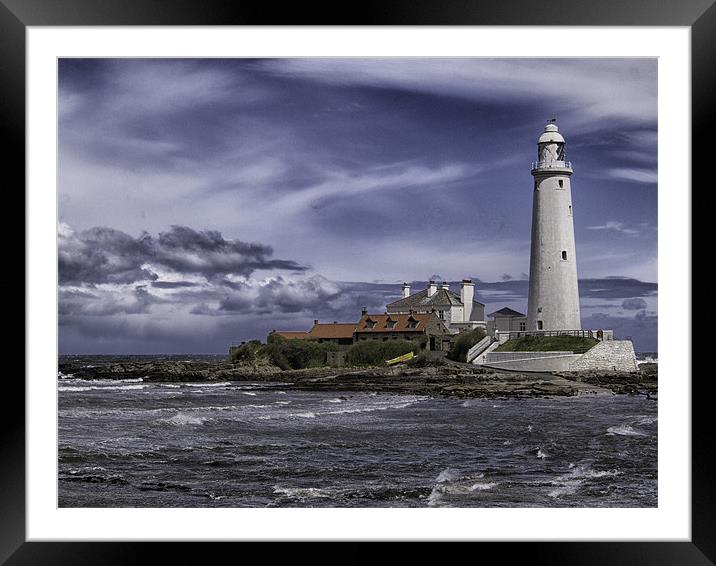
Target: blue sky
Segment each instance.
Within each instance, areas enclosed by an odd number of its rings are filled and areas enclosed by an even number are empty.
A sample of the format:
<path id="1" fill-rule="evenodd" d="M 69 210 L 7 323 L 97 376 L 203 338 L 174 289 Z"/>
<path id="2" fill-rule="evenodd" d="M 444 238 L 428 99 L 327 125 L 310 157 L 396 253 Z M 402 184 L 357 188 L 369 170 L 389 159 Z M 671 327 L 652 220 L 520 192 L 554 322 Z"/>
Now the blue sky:
<path id="1" fill-rule="evenodd" d="M 536 141 L 547 119 L 556 117 L 575 171 L 572 186 L 583 326 L 611 329 L 634 340 L 637 350 L 656 350 L 657 306 L 657 68 L 656 59 L 370 59 L 63 59 L 59 65 L 59 136 L 60 352 L 223 352 L 230 342 L 265 336 L 270 329 L 304 329 L 315 319 L 353 321 L 364 304 L 378 312 L 399 295 L 404 279 L 419 287 L 433 275 L 452 283 L 469 276 L 478 281 L 477 296 L 491 312 L 506 305 L 525 313 L 531 216 L 531 163 L 536 157 Z"/>

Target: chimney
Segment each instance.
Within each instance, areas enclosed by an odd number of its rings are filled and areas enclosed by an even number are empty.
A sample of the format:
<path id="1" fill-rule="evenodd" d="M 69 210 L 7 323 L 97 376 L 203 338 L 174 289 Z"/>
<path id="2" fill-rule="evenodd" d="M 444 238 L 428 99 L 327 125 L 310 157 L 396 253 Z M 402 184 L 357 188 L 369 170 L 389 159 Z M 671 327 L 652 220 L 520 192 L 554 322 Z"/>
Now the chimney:
<path id="1" fill-rule="evenodd" d="M 448 282 L 443 282 L 441 285 L 441 289 L 448 291 L 450 287 Z"/>
<path id="2" fill-rule="evenodd" d="M 435 281 L 434 280 L 430 280 L 428 285 L 428 289 L 427 296 L 430 297 L 434 295 L 437 291 L 437 285 Z"/>
<path id="3" fill-rule="evenodd" d="M 362 316 L 366 316 L 368 313 L 367 307 L 363 305 L 361 313 Z"/>
<path id="4" fill-rule="evenodd" d="M 474 284 L 471 279 L 463 279 L 461 283 L 460 297 L 463 304 L 463 321 L 466 322 L 470 320 L 471 312 L 473 307 L 474 293 Z"/>
<path id="5" fill-rule="evenodd" d="M 410 293 L 410 287 L 409 283 L 405 282 L 404 281 L 402 288 L 402 298 L 406 298 L 409 297 Z"/>
<path id="6" fill-rule="evenodd" d="M 314 325 L 316 325 L 320 322 L 319 321 L 318 319 L 314 319 Z"/>

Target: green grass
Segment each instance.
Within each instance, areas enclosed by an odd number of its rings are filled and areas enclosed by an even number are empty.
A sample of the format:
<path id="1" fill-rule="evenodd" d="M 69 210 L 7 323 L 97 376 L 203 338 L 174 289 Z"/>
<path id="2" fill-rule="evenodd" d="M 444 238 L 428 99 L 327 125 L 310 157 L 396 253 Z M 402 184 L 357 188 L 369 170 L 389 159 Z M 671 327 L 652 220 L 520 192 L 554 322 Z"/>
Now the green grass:
<path id="1" fill-rule="evenodd" d="M 479 328 L 469 331 L 461 333 L 454 342 L 450 352 L 448 354 L 448 358 L 456 361 L 465 362 L 468 351 L 485 337 L 485 331 Z"/>
<path id="2" fill-rule="evenodd" d="M 571 351 L 575 353 L 584 353 L 598 343 L 598 339 L 592 338 L 569 336 L 528 336 L 510 340 L 496 348 L 495 352 L 502 352 L 525 351 L 531 352 L 548 351 Z"/>

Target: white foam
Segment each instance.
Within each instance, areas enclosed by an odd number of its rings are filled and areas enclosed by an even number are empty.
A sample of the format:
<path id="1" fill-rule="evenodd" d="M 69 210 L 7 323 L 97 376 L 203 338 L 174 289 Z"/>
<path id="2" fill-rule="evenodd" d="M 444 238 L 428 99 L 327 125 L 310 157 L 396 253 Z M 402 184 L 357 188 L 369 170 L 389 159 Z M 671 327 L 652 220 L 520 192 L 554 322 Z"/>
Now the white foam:
<path id="1" fill-rule="evenodd" d="M 629 425 L 624 424 L 622 425 L 608 427 L 606 434 L 609 435 L 632 436 L 648 436 L 648 434 L 634 429 Z"/>
<path id="2" fill-rule="evenodd" d="M 241 391 L 241 394 L 249 396 L 256 396 L 257 394 L 253 392 L 245 391 Z"/>
<path id="3" fill-rule="evenodd" d="M 489 490 L 499 485 L 497 482 L 477 482 L 472 485 L 471 488 L 472 491 L 484 491 Z"/>
<path id="4" fill-rule="evenodd" d="M 274 486 L 273 490 L 276 494 L 303 499 L 308 498 L 324 498 L 331 497 L 331 493 L 324 489 L 309 487 L 311 488 L 295 488 Z"/>
<path id="5" fill-rule="evenodd" d="M 536 458 L 544 459 L 548 457 L 548 454 L 540 449 L 538 448 L 536 456 L 538 457 Z"/>
<path id="6" fill-rule="evenodd" d="M 170 424 L 178 426 L 195 425 L 201 425 L 205 423 L 208 419 L 205 417 L 199 417 L 190 415 L 183 413 L 178 413 L 172 417 L 165 419 L 163 419 L 160 421 Z"/>
<path id="7" fill-rule="evenodd" d="M 230 382 L 217 382 L 219 383 L 211 382 L 196 382 L 194 383 L 183 383 L 183 385 L 190 387 L 225 387 L 233 384 Z"/>
<path id="8" fill-rule="evenodd" d="M 121 386 L 58 386 L 58 391 L 65 391 L 78 392 L 94 390 L 100 390 L 104 391 L 109 390 L 138 390 L 145 389 L 149 387 L 149 385 L 123 385 Z"/>
<path id="9" fill-rule="evenodd" d="M 592 479 L 620 475 L 623 473 L 615 469 L 609 470 L 593 470 L 589 465 L 577 465 L 576 468 L 572 462 L 569 466 L 572 471 L 556 478 L 549 483 L 559 486 L 548 492 L 548 497 L 557 498 L 575 493 L 585 481 Z"/>
<path id="10" fill-rule="evenodd" d="M 445 470 L 441 471 L 435 480 L 438 483 L 442 483 L 455 481 L 461 477 L 458 471 L 452 468 L 446 468 Z"/>

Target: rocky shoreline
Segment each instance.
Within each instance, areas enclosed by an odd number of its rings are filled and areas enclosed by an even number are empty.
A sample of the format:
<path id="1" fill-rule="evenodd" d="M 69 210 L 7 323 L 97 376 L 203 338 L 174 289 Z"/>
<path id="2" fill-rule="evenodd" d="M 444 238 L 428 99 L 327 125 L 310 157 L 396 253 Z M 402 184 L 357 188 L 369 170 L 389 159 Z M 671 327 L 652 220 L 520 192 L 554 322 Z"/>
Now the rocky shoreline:
<path id="1" fill-rule="evenodd" d="M 655 398 L 658 389 L 656 364 L 651 364 L 637 373 L 601 372 L 560 373 L 516 373 L 500 372 L 462 364 L 435 366 L 420 368 L 405 366 L 389 368 L 317 368 L 283 371 L 272 365 L 242 365 L 223 360 L 153 360 L 89 364 L 78 362 L 59 362 L 60 375 L 89 380 L 100 379 L 141 379 L 145 382 L 195 382 L 252 381 L 281 382 L 286 389 L 313 391 L 356 391 L 466 398 L 485 398 L 516 397 L 523 398 L 588 395 L 643 394 Z"/>

